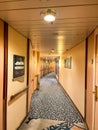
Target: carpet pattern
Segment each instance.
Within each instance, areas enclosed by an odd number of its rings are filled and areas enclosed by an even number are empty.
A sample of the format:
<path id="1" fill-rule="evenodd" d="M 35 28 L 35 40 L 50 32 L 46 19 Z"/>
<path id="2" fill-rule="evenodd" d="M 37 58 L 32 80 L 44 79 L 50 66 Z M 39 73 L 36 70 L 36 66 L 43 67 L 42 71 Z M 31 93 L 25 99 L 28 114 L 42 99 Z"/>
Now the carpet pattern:
<path id="1" fill-rule="evenodd" d="M 46 127 L 45 125 L 44 128 L 36 129 L 31 129 L 34 130 L 76 130 L 74 127 L 82 129 L 87 130 L 87 128 L 86 124 L 83 119 L 79 112 L 76 108 L 67 94 L 62 87 L 57 81 L 54 73 L 50 73 L 41 79 L 40 82 L 39 90 L 35 92 L 32 96 L 31 105 L 30 111 L 25 121 L 22 126 L 21 126 L 19 130 L 32 130 L 30 129 L 26 129 L 26 126 L 31 125 L 29 124 L 35 120 L 38 121 L 39 118 L 40 120 L 40 124 L 43 119 L 51 122 L 56 121 L 54 122 L 60 121 L 60 122 L 49 125 Z"/>

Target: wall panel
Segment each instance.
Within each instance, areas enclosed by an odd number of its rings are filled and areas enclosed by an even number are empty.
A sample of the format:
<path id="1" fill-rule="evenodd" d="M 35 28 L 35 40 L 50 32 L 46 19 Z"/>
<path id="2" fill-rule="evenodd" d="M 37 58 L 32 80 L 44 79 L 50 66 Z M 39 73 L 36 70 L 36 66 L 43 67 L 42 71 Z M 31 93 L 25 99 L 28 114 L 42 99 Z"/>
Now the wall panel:
<path id="1" fill-rule="evenodd" d="M 61 65 L 59 79 L 60 82 L 69 95 L 72 99 L 75 104 L 82 114 L 84 117 L 84 112 L 85 96 L 85 41 L 79 44 L 75 47 L 68 51 L 64 54 L 61 60 Z M 69 57 L 72 57 L 72 64 L 71 69 L 65 68 L 64 65 L 64 60 Z"/>
<path id="2" fill-rule="evenodd" d="M 8 28 L 8 87 L 7 91 L 8 89 L 7 95 L 8 103 L 9 101 L 11 96 L 15 94 L 25 88 L 27 84 L 27 39 L 17 32 L 12 28 L 9 25 Z M 12 104 L 8 105 L 7 110 L 7 130 L 15 130 L 19 125 L 26 115 L 26 93 L 25 91 L 24 95 L 23 95 L 14 102 Z M 13 82 L 13 57 L 14 53 L 16 55 L 24 56 L 25 58 L 25 72 L 24 77 L 23 77 L 21 82 L 18 80 L 14 80 Z M 14 114 L 14 118 L 13 116 Z"/>

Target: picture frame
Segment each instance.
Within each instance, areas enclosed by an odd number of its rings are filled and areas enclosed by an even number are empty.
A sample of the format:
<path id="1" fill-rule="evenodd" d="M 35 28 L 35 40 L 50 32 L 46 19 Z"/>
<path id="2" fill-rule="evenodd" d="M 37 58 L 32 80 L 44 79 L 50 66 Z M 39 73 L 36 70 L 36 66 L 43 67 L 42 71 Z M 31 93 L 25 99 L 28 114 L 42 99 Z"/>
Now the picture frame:
<path id="1" fill-rule="evenodd" d="M 22 76 L 24 76 L 25 72 L 25 57 L 24 56 L 14 55 L 13 56 L 13 79 L 18 78 Z"/>
<path id="2" fill-rule="evenodd" d="M 64 67 L 70 69 L 71 69 L 72 65 L 72 57 L 69 57 L 65 59 L 64 62 Z"/>

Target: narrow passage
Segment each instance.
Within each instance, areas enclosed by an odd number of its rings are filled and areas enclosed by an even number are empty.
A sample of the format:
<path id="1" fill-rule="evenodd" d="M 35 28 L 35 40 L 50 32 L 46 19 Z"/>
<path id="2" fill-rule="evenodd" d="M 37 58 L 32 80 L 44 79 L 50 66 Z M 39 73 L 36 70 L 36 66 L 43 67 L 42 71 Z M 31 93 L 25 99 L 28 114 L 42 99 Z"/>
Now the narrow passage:
<path id="1" fill-rule="evenodd" d="M 54 73 L 50 73 L 44 77 L 40 80 L 40 83 L 39 90 L 36 91 L 32 96 L 31 106 L 30 111 L 26 119 L 23 123 L 19 129 L 20 130 L 83 130 L 87 130 L 87 128 L 86 124 L 78 110 L 76 108 L 71 100 L 60 84 L 58 82 Z"/>

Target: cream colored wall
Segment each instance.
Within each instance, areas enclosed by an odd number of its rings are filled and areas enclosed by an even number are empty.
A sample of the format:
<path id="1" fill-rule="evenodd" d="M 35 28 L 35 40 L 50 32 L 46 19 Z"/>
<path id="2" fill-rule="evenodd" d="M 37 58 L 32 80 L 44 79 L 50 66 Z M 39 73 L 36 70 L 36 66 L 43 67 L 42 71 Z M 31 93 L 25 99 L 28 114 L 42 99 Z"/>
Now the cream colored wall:
<path id="1" fill-rule="evenodd" d="M 3 122 L 2 123 L 3 119 L 3 72 L 4 66 L 3 68 L 4 63 L 3 65 L 4 61 L 4 25 L 3 21 L 0 20 L 0 130 L 3 130 L 3 124 L 2 126 Z"/>
<path id="2" fill-rule="evenodd" d="M 77 46 L 66 52 L 64 56 L 62 57 L 61 62 L 60 72 L 59 77 L 59 81 L 67 92 L 80 111 L 83 116 L 84 116 L 84 104 L 85 98 L 84 100 L 85 96 L 85 41 L 83 41 L 83 42 L 77 45 Z M 72 58 L 72 68 L 70 69 L 64 68 L 64 60 L 66 57 L 70 57 L 71 56 Z"/>
<path id="3" fill-rule="evenodd" d="M 12 95 L 18 92 L 24 88 L 25 88 L 27 83 L 26 84 L 27 80 L 27 68 L 26 70 L 27 66 L 27 39 L 13 29 L 9 26 L 8 27 L 8 90 L 7 97 L 9 102 L 9 100 L 11 95 Z M 26 93 L 23 95 L 13 103 L 7 106 L 7 130 L 15 130 L 19 125 L 26 115 Z M 15 81 L 11 80 L 13 79 L 13 56 L 14 54 L 24 56 L 25 58 L 25 71 L 24 80 L 23 82 Z"/>

